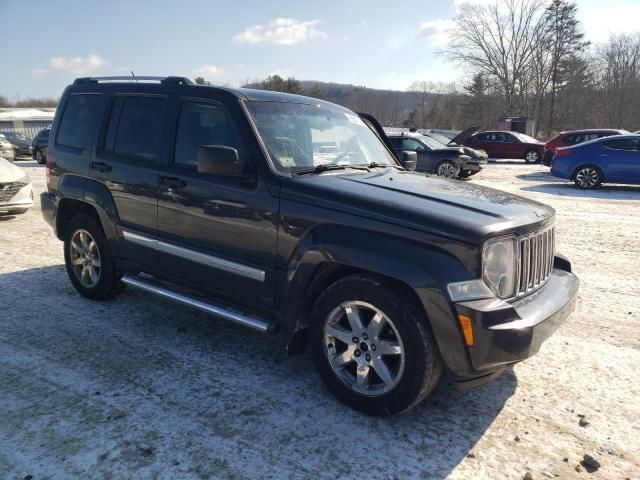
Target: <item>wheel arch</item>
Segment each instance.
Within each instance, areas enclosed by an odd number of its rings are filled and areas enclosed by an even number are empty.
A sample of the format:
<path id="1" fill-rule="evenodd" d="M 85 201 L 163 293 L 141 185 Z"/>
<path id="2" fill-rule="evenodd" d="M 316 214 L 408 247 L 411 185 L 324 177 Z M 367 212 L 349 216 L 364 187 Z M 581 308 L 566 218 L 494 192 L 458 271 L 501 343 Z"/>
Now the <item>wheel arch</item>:
<path id="1" fill-rule="evenodd" d="M 605 174 L 603 169 L 599 166 L 595 164 L 586 162 L 588 163 L 582 163 L 575 167 L 572 172 L 571 175 L 570 179 L 574 181 L 575 181 L 576 174 L 582 169 L 586 167 L 591 167 L 595 169 L 600 173 L 601 177 L 601 182 L 605 182 Z"/>

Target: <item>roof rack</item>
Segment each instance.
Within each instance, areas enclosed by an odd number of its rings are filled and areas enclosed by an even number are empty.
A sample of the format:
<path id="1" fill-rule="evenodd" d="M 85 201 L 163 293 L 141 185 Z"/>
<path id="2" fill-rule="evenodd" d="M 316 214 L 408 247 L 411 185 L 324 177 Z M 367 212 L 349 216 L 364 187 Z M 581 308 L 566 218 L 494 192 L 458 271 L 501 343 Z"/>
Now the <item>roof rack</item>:
<path id="1" fill-rule="evenodd" d="M 156 76 L 112 76 L 108 77 L 85 77 L 76 79 L 73 84 L 76 85 L 90 83 L 122 82 L 133 83 L 140 83 L 157 82 L 166 85 L 192 85 L 193 83 L 191 80 L 185 77 L 171 76 L 162 77 Z"/>

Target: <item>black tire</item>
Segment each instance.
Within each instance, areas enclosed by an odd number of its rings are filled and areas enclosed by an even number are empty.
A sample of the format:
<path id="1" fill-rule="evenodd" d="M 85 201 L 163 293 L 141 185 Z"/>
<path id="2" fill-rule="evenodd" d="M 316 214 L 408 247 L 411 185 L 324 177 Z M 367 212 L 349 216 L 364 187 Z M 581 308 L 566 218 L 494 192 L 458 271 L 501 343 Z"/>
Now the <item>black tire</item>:
<path id="1" fill-rule="evenodd" d="M 601 186 L 604 180 L 604 175 L 601 169 L 594 165 L 582 165 L 575 170 L 572 176 L 572 179 L 577 187 L 583 189 L 588 189 L 597 188 Z"/>
<path id="2" fill-rule="evenodd" d="M 365 274 L 356 274 L 337 281 L 323 292 L 313 307 L 309 332 L 311 351 L 319 374 L 324 383 L 337 398 L 349 406 L 364 413 L 374 415 L 393 415 L 408 410 L 423 400 L 433 389 L 439 380 L 442 370 L 442 361 L 439 352 L 424 314 L 411 298 L 402 290 L 373 275 Z M 330 323 L 333 313 L 346 303 L 355 301 L 372 306 L 384 313 L 392 322 L 404 355 L 404 368 L 396 370 L 395 385 L 386 392 L 372 396 L 358 392 L 336 373 L 329 360 L 331 340 L 325 341 L 325 325 Z M 369 338 L 363 335 L 360 340 L 364 338 L 371 342 L 379 341 L 378 353 L 382 353 L 383 329 L 380 334 L 380 338 Z M 355 371 L 357 361 L 363 361 L 362 356 L 347 363 L 343 369 L 347 371 L 346 365 L 351 365 Z M 381 379 L 370 372 L 378 372 L 372 365 L 368 378 Z M 369 352 L 374 354 L 375 346 L 372 342 Z M 367 320 L 362 316 L 364 325 Z M 337 337 L 332 340 L 337 344 Z M 369 321 L 369 327 L 374 322 Z"/>
<path id="3" fill-rule="evenodd" d="M 524 158 L 525 162 L 532 164 L 534 164 L 540 162 L 540 156 L 539 152 L 533 149 L 532 149 L 525 151 Z"/>
<path id="4" fill-rule="evenodd" d="M 121 276 L 117 271 L 107 240 L 101 227 L 90 215 L 81 214 L 72 218 L 65 229 L 64 242 L 64 249 L 65 265 L 70 279 L 75 288 L 82 296 L 95 300 L 103 300 L 111 298 L 123 290 L 124 286 L 120 281 Z M 82 283 L 72 264 L 71 241 L 80 230 L 86 231 L 95 242 L 99 253 L 100 266 L 97 281 L 94 286 L 88 287 Z"/>
<path id="5" fill-rule="evenodd" d="M 459 177 L 460 171 L 460 167 L 453 162 L 449 160 L 443 160 L 436 165 L 435 172 L 436 176 L 441 176 L 445 178 L 452 178 L 454 179 Z"/>
<path id="6" fill-rule="evenodd" d="M 38 164 L 44 164 L 46 160 L 40 149 L 36 149 L 36 150 L 34 153 L 34 158 Z"/>
<path id="7" fill-rule="evenodd" d="M 553 156 L 551 152 L 546 152 L 543 158 L 543 165 L 549 167 L 551 166 L 551 163 Z"/>

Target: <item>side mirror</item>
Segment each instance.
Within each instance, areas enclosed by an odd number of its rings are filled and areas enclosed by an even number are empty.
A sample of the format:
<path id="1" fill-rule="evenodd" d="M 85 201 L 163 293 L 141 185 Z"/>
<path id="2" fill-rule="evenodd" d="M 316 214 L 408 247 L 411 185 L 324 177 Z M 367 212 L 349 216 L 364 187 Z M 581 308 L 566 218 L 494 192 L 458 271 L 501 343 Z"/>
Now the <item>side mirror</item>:
<path id="1" fill-rule="evenodd" d="M 201 145 L 198 151 L 198 157 L 197 172 L 202 173 L 230 177 L 241 177 L 245 176 L 244 163 L 239 160 L 237 149 L 231 147 L 215 145 Z"/>
<path id="2" fill-rule="evenodd" d="M 402 151 L 402 157 L 401 163 L 404 169 L 410 171 L 415 171 L 417 164 L 417 156 L 416 152 L 412 151 Z"/>

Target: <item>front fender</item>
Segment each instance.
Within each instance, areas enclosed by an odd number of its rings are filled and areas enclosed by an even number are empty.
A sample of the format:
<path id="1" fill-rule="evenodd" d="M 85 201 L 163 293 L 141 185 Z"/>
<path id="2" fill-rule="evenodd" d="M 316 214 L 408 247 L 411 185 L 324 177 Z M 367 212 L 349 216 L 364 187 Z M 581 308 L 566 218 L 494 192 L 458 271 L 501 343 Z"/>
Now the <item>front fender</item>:
<path id="1" fill-rule="evenodd" d="M 415 292 L 426 313 L 444 361 L 454 371 L 465 370 L 468 360 L 461 332 L 446 292 L 446 284 L 472 277 L 460 260 L 438 247 L 421 244 L 409 239 L 384 234 L 337 226 L 319 226 L 311 231 L 299 243 L 287 266 L 286 276 L 279 303 L 284 306 L 283 326 L 288 339 L 297 331 L 306 327 L 308 322 L 305 306 L 317 299 L 308 296 L 321 293 L 312 288 L 325 271 L 335 269 L 371 272 L 405 284 Z"/>

